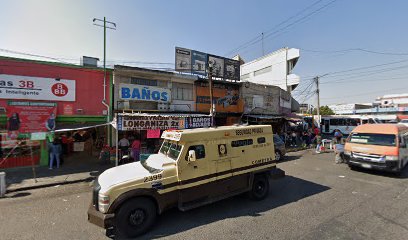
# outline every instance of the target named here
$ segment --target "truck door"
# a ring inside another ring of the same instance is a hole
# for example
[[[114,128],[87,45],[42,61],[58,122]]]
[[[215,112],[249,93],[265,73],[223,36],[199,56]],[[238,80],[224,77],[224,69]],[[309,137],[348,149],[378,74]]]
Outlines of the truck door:
[[[198,144],[194,145],[186,146],[188,151],[183,151],[184,156],[179,159],[178,169],[180,196],[179,203],[185,206],[190,203],[206,199],[209,195],[209,187],[210,177],[208,156],[209,152],[205,144]],[[193,162],[188,162],[188,154],[190,150],[195,150],[196,160]],[[182,205],[178,207],[183,208]]]

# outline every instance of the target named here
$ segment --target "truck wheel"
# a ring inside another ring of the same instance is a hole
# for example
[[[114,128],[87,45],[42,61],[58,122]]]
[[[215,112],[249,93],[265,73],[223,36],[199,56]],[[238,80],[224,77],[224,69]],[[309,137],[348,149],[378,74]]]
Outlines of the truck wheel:
[[[255,175],[252,186],[252,190],[250,192],[250,197],[254,200],[262,200],[266,198],[268,196],[269,192],[269,182],[268,178],[264,175]]]
[[[155,204],[151,200],[144,198],[137,198],[126,201],[120,208],[117,212],[115,217],[116,221],[116,227],[120,236],[135,237],[145,233],[151,228],[157,216],[157,210]]]

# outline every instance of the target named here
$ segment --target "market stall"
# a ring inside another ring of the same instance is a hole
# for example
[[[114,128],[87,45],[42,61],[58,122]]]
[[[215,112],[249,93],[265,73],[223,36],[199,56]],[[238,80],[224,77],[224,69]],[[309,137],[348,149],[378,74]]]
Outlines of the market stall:
[[[140,145],[138,151],[140,155],[139,160],[144,160],[151,154],[157,153],[161,145],[162,141],[160,137],[163,131],[171,129],[183,129],[192,128],[211,127],[211,117],[203,114],[160,114],[138,113],[117,113],[115,126],[116,134],[116,150],[117,154],[116,158],[117,162],[124,155],[121,151],[118,143],[124,138],[123,142],[129,141],[129,148],[131,148],[133,141],[140,141]],[[129,151],[130,154],[133,151]]]

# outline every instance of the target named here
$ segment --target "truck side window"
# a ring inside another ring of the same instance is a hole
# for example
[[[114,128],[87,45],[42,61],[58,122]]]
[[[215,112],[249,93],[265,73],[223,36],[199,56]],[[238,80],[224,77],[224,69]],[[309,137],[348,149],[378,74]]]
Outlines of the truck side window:
[[[194,150],[196,155],[196,159],[200,159],[205,158],[205,149],[204,145],[193,145],[188,148],[187,154],[185,158],[187,161],[188,157],[188,153],[190,150]]]

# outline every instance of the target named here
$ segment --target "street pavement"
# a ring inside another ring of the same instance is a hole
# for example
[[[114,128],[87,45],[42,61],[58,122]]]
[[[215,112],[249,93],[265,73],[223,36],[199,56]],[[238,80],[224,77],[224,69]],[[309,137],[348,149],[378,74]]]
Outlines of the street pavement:
[[[408,233],[408,169],[400,176],[369,171],[353,171],[343,164],[334,164],[334,153],[312,154],[311,151],[292,152],[278,166],[286,171],[287,176],[283,179],[272,181],[269,198],[258,202],[250,200],[244,196],[238,196],[186,212],[181,212],[175,209],[169,211],[160,216],[153,230],[140,238],[143,239],[161,238],[168,239],[329,239],[407,239]],[[8,193],[4,199],[0,199],[0,239],[108,239],[102,229],[87,222],[86,212],[91,198],[91,188],[87,182],[75,183],[25,191]]]

